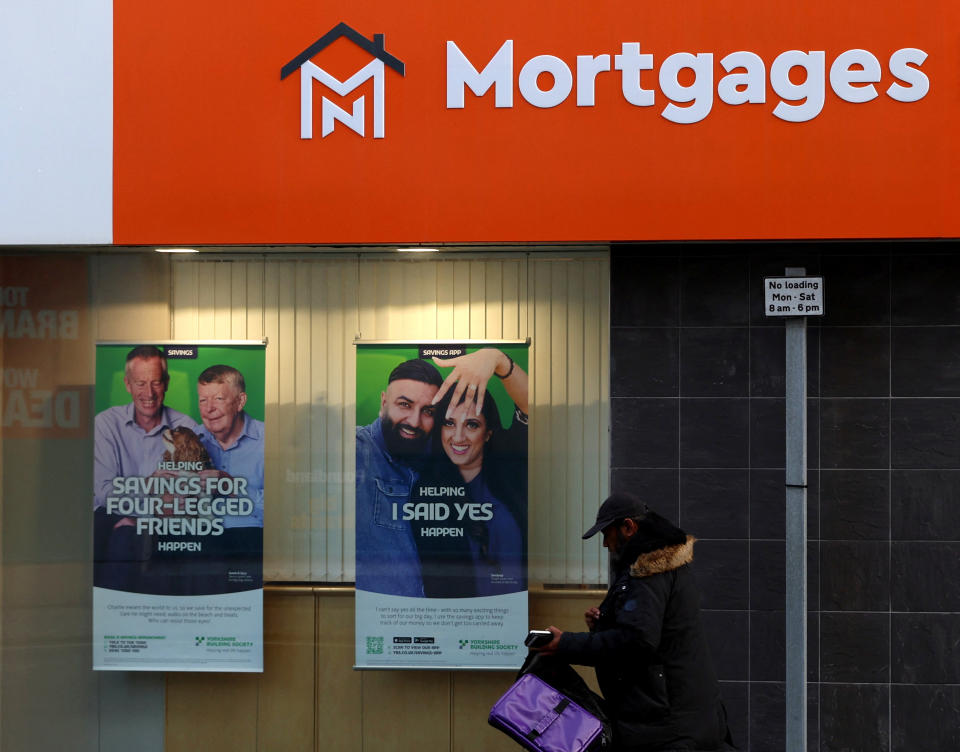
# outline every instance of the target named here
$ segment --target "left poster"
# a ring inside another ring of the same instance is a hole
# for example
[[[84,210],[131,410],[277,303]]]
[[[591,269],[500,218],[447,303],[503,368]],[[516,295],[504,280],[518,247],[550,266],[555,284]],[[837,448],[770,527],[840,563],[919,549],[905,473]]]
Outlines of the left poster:
[[[265,346],[263,342],[165,343],[101,343],[97,345],[94,432],[94,530],[93,667],[107,670],[262,671],[262,552],[264,505],[264,412]]]

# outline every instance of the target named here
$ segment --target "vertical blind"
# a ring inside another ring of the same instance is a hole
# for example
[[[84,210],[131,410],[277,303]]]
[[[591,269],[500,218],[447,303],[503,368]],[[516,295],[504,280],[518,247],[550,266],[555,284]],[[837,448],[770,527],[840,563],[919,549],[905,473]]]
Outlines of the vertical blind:
[[[567,585],[603,583],[606,577],[606,558],[596,544],[584,546],[580,537],[608,490],[609,426],[609,261],[607,253],[559,254],[498,253],[419,260],[321,254],[297,258],[269,256],[174,260],[171,301],[172,337],[178,340],[267,338],[266,415],[266,489],[264,575],[268,581],[352,582],[354,572],[355,339],[400,340],[531,339],[530,492],[530,582]]]

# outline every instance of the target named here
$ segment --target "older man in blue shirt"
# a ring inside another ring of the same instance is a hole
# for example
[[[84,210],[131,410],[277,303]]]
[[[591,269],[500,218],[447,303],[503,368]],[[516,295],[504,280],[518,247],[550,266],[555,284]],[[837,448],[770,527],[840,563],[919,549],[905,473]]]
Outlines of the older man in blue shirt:
[[[156,346],[147,345],[133,348],[126,357],[124,384],[132,399],[131,403],[106,409],[97,415],[94,422],[94,501],[98,563],[95,569],[95,585],[111,589],[132,590],[142,589],[140,577],[144,563],[150,556],[150,537],[136,535],[135,522],[132,518],[106,514],[106,500],[115,477],[145,477],[156,474],[165,449],[163,438],[163,430],[184,426],[196,431],[197,425],[191,418],[163,405],[169,381],[166,357]]]
[[[216,469],[232,477],[246,479],[247,497],[254,503],[250,514],[223,517],[224,532],[222,536],[208,538],[204,546],[210,575],[200,589],[215,592],[254,589],[262,586],[262,532],[264,516],[264,423],[248,415],[244,410],[247,399],[244,377],[238,369],[227,365],[214,365],[204,370],[197,379],[198,403],[203,424],[197,432]]]

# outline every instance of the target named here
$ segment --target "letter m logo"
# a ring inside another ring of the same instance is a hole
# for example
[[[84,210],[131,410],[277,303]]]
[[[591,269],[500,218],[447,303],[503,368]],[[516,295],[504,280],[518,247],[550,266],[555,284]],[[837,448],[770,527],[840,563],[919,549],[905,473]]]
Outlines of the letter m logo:
[[[364,37],[344,23],[340,23],[281,68],[281,81],[298,68],[301,74],[300,119],[300,139],[311,139],[313,135],[313,82],[315,81],[344,98],[371,78],[373,82],[373,138],[384,138],[385,124],[384,105],[385,69],[390,68],[402,76],[406,74],[404,63],[384,50],[384,34],[375,34],[371,40]],[[341,37],[345,37],[370,54],[373,59],[358,71],[342,82],[312,62],[311,58]],[[321,137],[329,136],[338,121],[360,136],[365,136],[366,106],[366,97],[362,95],[353,100],[351,111],[344,110],[324,96],[321,102]]]

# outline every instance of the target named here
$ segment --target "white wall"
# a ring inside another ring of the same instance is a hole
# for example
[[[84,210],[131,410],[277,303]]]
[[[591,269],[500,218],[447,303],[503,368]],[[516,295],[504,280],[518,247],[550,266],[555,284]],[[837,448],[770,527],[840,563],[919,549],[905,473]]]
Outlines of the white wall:
[[[113,3],[109,0],[4,0],[0,5],[0,244],[110,244],[112,236],[112,133]]]

